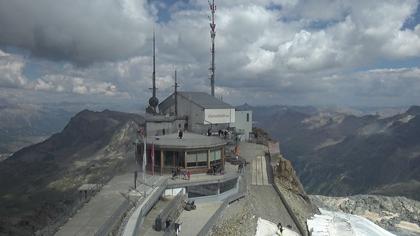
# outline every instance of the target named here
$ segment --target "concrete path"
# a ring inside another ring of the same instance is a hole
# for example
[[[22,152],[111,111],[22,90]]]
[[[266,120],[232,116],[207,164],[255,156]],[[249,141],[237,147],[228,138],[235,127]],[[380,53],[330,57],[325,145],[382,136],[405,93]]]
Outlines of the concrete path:
[[[134,236],[138,226],[138,221],[142,219],[138,217],[143,217],[142,210],[143,212],[143,208],[145,208],[149,201],[153,201],[154,197],[157,194],[161,195],[159,190],[162,186],[163,183],[165,179],[165,177],[161,176],[149,176],[149,178],[145,181],[150,185],[148,186],[142,185],[138,187],[144,191],[144,195],[139,199],[138,204],[134,211],[128,219],[127,223],[124,225],[124,229],[122,235],[125,236]]]
[[[164,235],[164,231],[157,232],[159,231],[154,230],[155,219],[166,206],[170,203],[170,199],[164,199],[166,200],[161,200],[156,203],[156,204],[151,210],[145,217],[142,225],[139,232],[140,235],[160,236]]]
[[[256,158],[251,161],[251,180],[252,178],[251,184],[254,185],[270,185],[268,182],[267,169],[266,164],[266,160],[265,156],[257,156]]]
[[[129,189],[133,187],[133,180],[134,176],[132,172],[127,174],[116,176],[105,185],[99,193],[98,193],[88,202],[71,218],[59,230],[56,234],[58,236],[63,236],[76,235],[80,236],[84,235],[89,236],[94,235],[103,225],[107,223],[110,218],[114,217],[114,214],[127,199],[121,193],[128,193]],[[140,193],[145,191],[151,187],[138,183],[138,189]],[[154,177],[146,182],[155,181],[156,177]]]
[[[197,206],[196,210],[188,211],[183,210],[178,220],[181,224],[182,222],[180,236],[192,236],[197,235],[210,218],[217,210],[221,206],[222,202],[218,201],[213,202],[197,203],[196,206]]]
[[[251,186],[248,186],[248,198],[255,215],[268,220],[277,224],[280,222],[285,226],[290,225],[294,231],[299,232],[294,222],[289,214],[280,197],[272,185],[268,183],[266,163],[265,160],[265,153],[267,150],[266,146],[249,143],[241,143],[240,146],[241,156],[251,163],[246,169],[246,173],[247,183]]]

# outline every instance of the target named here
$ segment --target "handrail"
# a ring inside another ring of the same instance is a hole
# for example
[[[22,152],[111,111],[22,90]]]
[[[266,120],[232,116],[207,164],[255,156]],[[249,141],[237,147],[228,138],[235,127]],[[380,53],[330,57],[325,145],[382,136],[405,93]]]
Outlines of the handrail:
[[[170,183],[166,186],[169,188],[176,188],[189,186],[193,186],[207,184],[220,183],[228,181],[236,178],[240,176],[240,174],[236,173],[234,174],[224,175],[222,178],[205,180],[200,181],[196,181],[190,182],[186,180],[185,182],[175,183]]]
[[[197,235],[199,236],[203,236],[207,235],[221,215],[221,214],[225,208],[233,202],[242,198],[246,196],[247,189],[246,178],[244,174],[241,174],[238,180],[239,185],[238,188],[238,193],[235,194],[225,199],[222,204],[210,218],[207,222],[202,228]]]

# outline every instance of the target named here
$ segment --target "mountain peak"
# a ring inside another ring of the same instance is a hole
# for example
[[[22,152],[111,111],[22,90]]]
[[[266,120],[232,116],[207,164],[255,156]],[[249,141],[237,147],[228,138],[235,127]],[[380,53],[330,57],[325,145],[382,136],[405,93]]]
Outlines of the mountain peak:
[[[412,115],[420,115],[420,106],[411,106],[407,111],[406,113]]]

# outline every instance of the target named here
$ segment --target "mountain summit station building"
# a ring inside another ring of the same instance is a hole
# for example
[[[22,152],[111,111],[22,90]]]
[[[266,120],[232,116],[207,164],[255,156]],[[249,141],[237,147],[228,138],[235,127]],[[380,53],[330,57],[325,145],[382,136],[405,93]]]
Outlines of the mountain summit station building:
[[[188,170],[192,173],[205,173],[212,170],[224,169],[224,155],[228,138],[223,138],[217,135],[221,131],[232,131],[245,137],[249,137],[249,133],[252,132],[252,118],[251,113],[236,112],[234,107],[213,96],[203,92],[175,92],[170,95],[158,105],[159,109],[159,113],[148,114],[145,118],[146,148],[146,167],[148,171],[152,171],[157,174],[171,173],[174,170],[178,169]],[[143,163],[144,144],[144,140],[138,143],[136,156],[139,164]],[[178,131],[183,131],[184,134],[181,140],[178,136]],[[238,114],[238,121],[237,123],[235,117]]]
[[[179,138],[177,133],[159,136],[147,137],[147,158],[146,167],[148,171],[154,170],[155,173],[160,174],[170,173],[174,170],[178,168],[182,170],[188,170],[192,173],[205,173],[213,167],[218,166],[224,167],[224,152],[226,141],[216,136],[207,136],[186,132],[185,132],[182,139]],[[152,150],[154,150],[154,159],[152,156]],[[142,149],[142,145],[137,145]],[[142,153],[143,149],[138,151]]]

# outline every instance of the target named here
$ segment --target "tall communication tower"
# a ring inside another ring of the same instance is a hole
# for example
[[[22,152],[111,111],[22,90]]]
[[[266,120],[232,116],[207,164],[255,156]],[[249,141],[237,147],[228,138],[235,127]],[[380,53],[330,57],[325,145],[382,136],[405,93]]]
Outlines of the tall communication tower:
[[[174,85],[174,89],[175,105],[175,116],[178,116],[178,91],[177,93],[178,89],[179,85],[178,86],[177,77],[177,72],[175,69],[174,78],[175,83]]]
[[[157,114],[157,107],[159,103],[159,101],[157,97],[156,96],[156,89],[157,91],[156,84],[156,68],[155,63],[156,59],[155,42],[155,32],[153,29],[153,63],[152,82],[152,96],[149,100],[149,107],[145,110],[149,113],[153,114]]]
[[[211,12],[211,16],[209,16],[210,22],[210,26],[211,46],[211,64],[209,69],[210,71],[210,78],[209,78],[211,82],[211,95],[215,97],[215,39],[216,33],[215,29],[216,27],[215,20],[215,16],[216,6],[214,2],[214,0],[210,0],[213,1],[208,0],[209,6]]]

